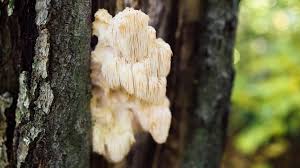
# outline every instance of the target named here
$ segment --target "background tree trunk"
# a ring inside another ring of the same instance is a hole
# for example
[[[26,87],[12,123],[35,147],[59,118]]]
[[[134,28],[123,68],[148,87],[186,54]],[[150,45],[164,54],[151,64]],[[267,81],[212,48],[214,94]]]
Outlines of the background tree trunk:
[[[65,1],[61,0],[19,0],[11,1],[5,0],[0,2],[1,11],[0,20],[0,92],[1,96],[0,111],[5,118],[1,118],[1,144],[0,167],[64,167],[85,168],[89,167],[90,145],[90,116],[88,112],[89,102],[89,66],[90,44],[90,1],[84,0]],[[13,14],[8,11],[13,7]]]
[[[167,143],[160,145],[156,145],[149,135],[142,134],[137,138],[137,142],[130,154],[125,161],[117,165],[107,165],[110,167],[128,167],[135,168],[146,167],[169,168],[184,167],[215,168],[219,167],[222,156],[225,140],[227,121],[230,105],[230,98],[234,72],[232,66],[232,56],[234,45],[235,33],[237,24],[238,0],[133,0],[129,1],[121,0],[92,0],[93,13],[100,8],[108,9],[111,14],[115,14],[127,6],[142,10],[150,16],[150,23],[157,31],[157,36],[162,38],[170,44],[173,52],[171,73],[168,79],[168,96],[171,100],[172,122],[170,133]],[[94,154],[93,162],[94,167],[101,165],[106,168],[107,164],[99,157]]]

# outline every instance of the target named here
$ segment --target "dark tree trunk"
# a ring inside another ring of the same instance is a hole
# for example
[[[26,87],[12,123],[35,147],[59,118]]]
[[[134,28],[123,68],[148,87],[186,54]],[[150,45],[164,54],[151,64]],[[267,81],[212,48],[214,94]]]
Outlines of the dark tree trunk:
[[[194,89],[193,97],[195,97],[195,103],[188,117],[187,135],[183,163],[183,167],[215,168],[219,167],[225,143],[228,114],[230,110],[230,98],[234,74],[232,66],[233,61],[232,57],[234,46],[235,34],[237,23],[238,0],[221,0],[219,1],[209,1],[203,2],[202,7],[203,15],[198,25],[199,34],[197,34],[198,42],[196,52],[191,58],[190,66],[194,67]]]
[[[80,167],[85,168],[89,167],[90,145],[90,115],[88,111],[89,103],[89,66],[90,44],[90,0],[82,0],[67,1],[61,0],[18,0],[12,1],[4,0],[1,4],[0,26],[0,91],[1,97],[0,112],[4,113],[5,119],[1,119],[1,125],[5,123],[5,128],[1,128],[1,144],[0,167]],[[7,5],[14,5],[13,14],[9,16]],[[11,103],[8,98],[7,93],[10,93]],[[6,102],[6,106],[1,103]]]

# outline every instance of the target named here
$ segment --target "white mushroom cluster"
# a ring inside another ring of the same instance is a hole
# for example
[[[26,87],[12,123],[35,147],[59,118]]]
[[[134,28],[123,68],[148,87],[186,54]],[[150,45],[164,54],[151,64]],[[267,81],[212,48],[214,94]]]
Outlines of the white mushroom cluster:
[[[113,17],[105,9],[101,9],[96,12],[93,24],[93,34],[98,37],[98,42],[95,49],[91,55],[91,77],[93,86],[92,91],[91,109],[93,121],[93,150],[102,155],[112,162],[119,162],[126,156],[135,140],[134,134],[141,131],[145,131],[149,132],[157,143],[164,143],[167,138],[171,121],[171,113],[169,107],[169,101],[166,95],[166,77],[170,70],[172,52],[169,45],[161,39],[156,39],[156,33],[153,27],[148,26],[149,17],[139,10],[135,10],[131,8],[127,8]]]

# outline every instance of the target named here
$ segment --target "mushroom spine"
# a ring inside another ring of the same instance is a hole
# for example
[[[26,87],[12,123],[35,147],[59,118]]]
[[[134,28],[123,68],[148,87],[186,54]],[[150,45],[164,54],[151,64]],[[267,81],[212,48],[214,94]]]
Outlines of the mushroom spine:
[[[95,20],[93,23],[93,34],[98,37],[98,42],[94,50],[91,54],[91,71],[92,89],[91,110],[93,121],[93,150],[102,155],[110,161],[115,162],[121,161],[126,155],[135,141],[134,135],[138,132],[143,131],[149,132],[153,138],[158,143],[164,143],[167,138],[171,122],[171,113],[169,107],[169,101],[166,95],[167,76],[170,70],[172,52],[170,46],[160,38],[156,38],[156,33],[154,28],[148,25],[149,17],[139,10],[135,10],[131,8],[127,8],[113,17],[104,9],[99,9],[95,14]]]

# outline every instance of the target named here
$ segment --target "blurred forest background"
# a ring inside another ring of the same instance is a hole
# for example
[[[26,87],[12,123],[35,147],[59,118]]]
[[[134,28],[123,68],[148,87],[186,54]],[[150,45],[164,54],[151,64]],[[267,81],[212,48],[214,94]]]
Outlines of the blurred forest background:
[[[235,52],[235,59],[236,77],[233,91],[232,104],[233,104],[229,127],[229,136],[227,140],[227,147],[223,161],[223,168],[293,168],[300,167],[300,57],[300,0],[242,0],[240,6],[239,21]]]

